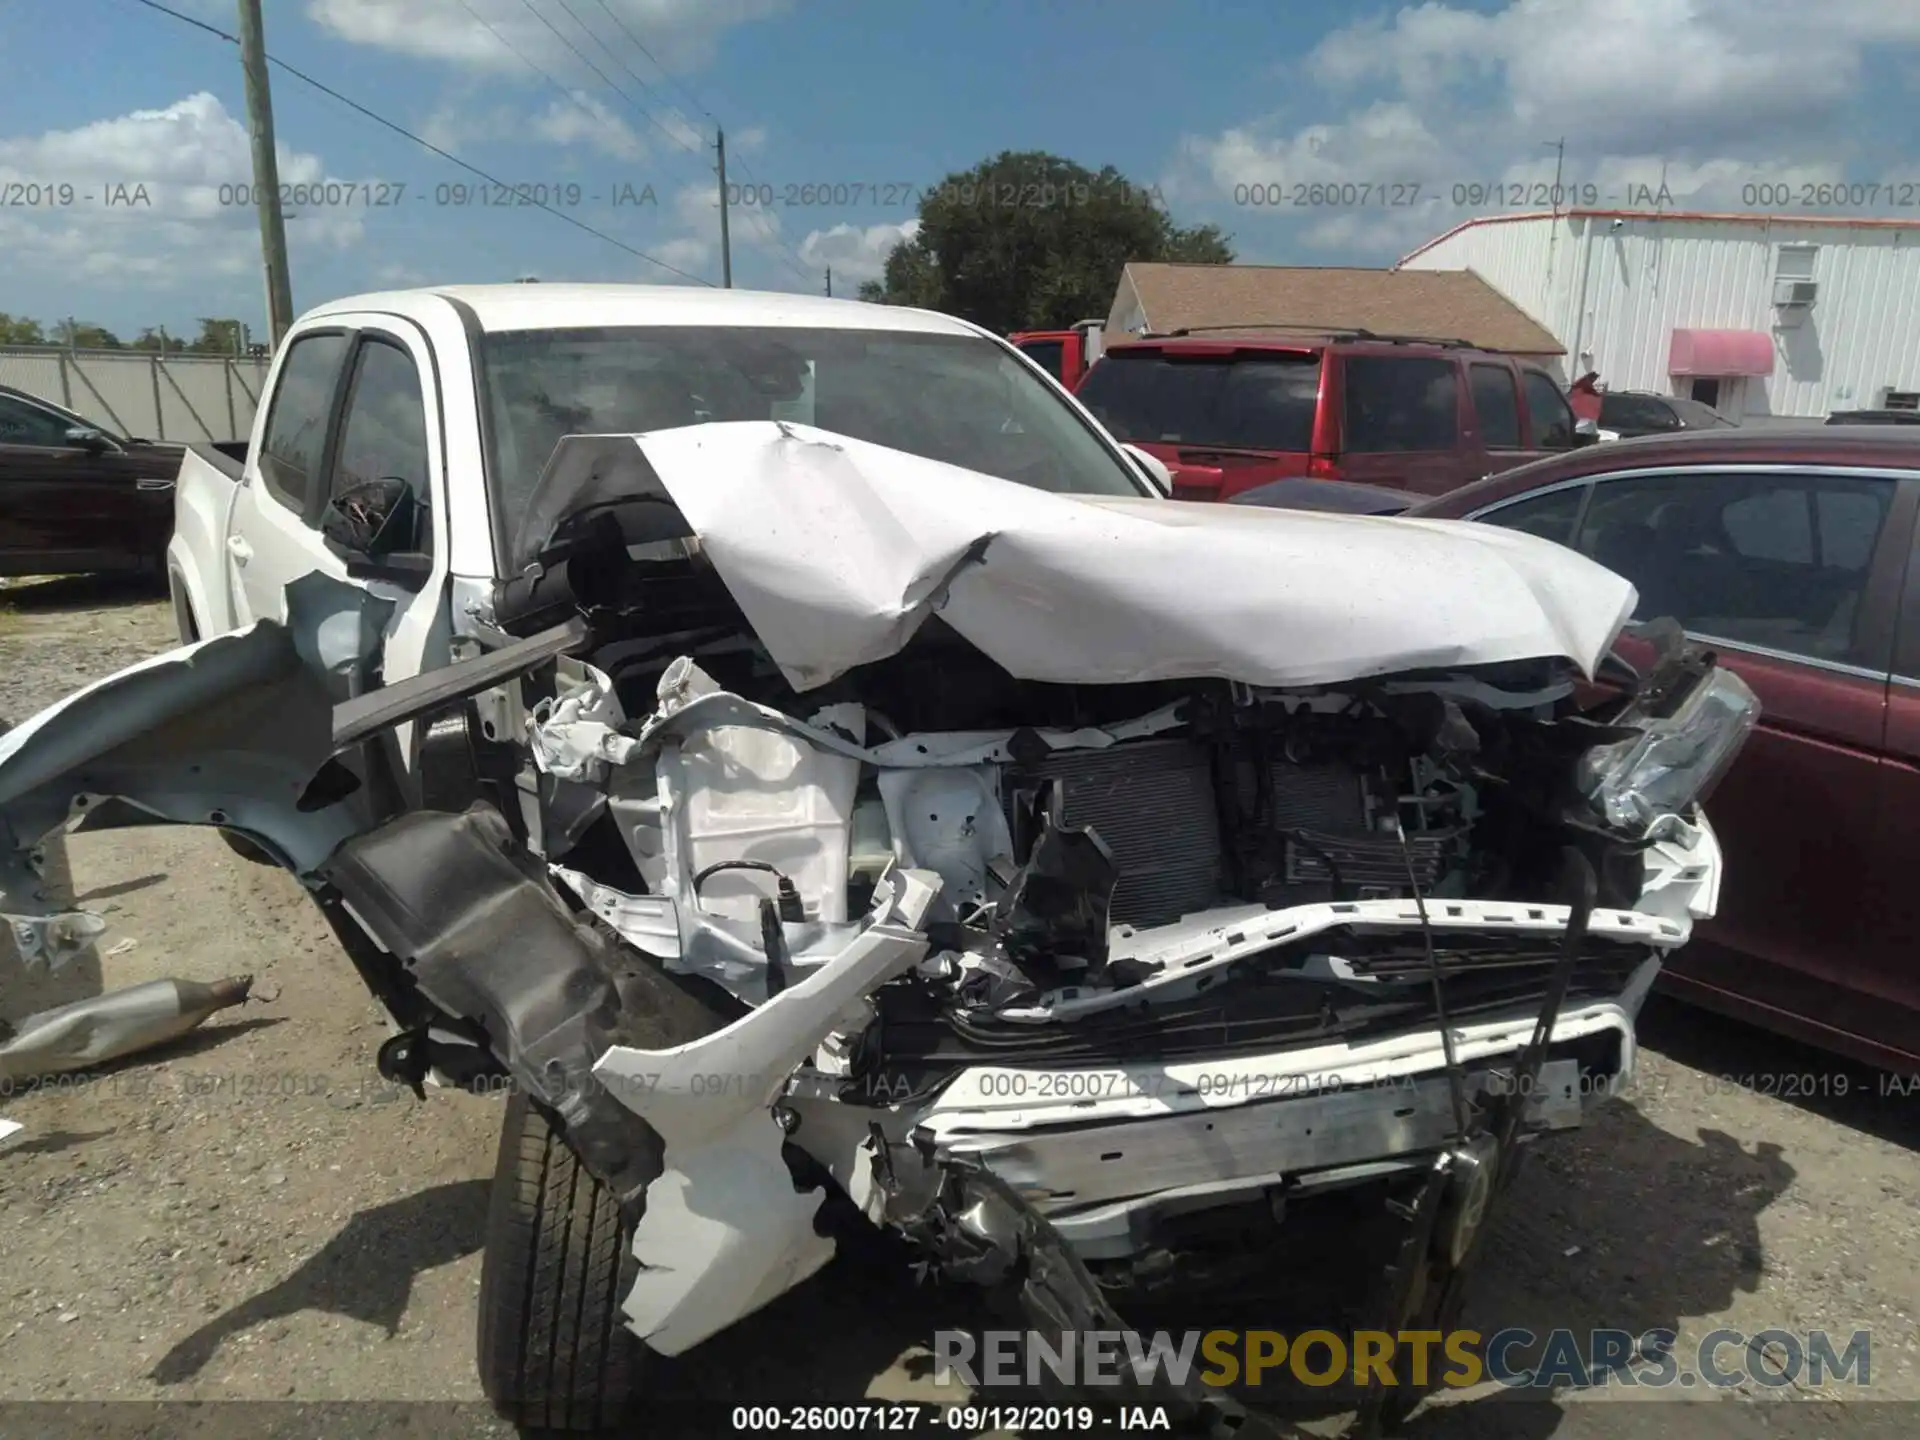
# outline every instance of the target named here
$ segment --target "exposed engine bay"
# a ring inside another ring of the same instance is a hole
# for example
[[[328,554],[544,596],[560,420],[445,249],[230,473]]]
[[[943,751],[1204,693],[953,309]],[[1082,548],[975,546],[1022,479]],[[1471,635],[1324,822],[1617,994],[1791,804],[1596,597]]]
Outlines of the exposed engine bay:
[[[834,1253],[815,1220],[830,1189],[955,1275],[1017,1289],[1039,1325],[1099,1327],[1116,1297],[1236,1260],[1248,1227],[1311,1194],[1402,1180],[1416,1192],[1396,1323],[1454,1293],[1413,1277],[1463,1274],[1508,1155],[1523,1136],[1570,1125],[1632,1072],[1634,1016],[1662,960],[1716,904],[1719,850],[1697,802],[1740,748],[1757,709],[1744,684],[1668,627],[1655,668],[1589,691],[1634,596],[1624,580],[1542,540],[1478,527],[1052,497],[876,447],[772,425],[710,425],[654,436],[564,440],[516,539],[513,578],[469,594],[453,664],[414,679],[378,685],[380,599],[317,576],[289,589],[289,622],[212,638],[85,691],[0,739],[0,810],[16,844],[0,861],[9,917],[52,959],[76,918],[35,910],[31,843],[108,796],[152,816],[234,829],[304,878],[396,1027],[380,1068],[411,1083],[507,1073],[545,1109],[633,1222],[629,1326],[656,1351],[677,1355],[796,1285]],[[176,773],[212,754],[229,780],[213,799]],[[394,728],[417,722],[417,763],[393,764]]]

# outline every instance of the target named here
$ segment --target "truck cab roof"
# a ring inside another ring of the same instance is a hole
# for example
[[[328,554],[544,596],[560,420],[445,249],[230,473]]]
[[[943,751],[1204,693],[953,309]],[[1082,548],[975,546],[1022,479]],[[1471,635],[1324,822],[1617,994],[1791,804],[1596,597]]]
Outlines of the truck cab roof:
[[[304,313],[303,321],[329,315],[373,311],[415,316],[424,307],[453,305],[485,333],[592,327],[719,325],[815,327],[964,335],[989,333],[962,320],[935,312],[844,299],[776,292],[632,284],[517,283],[459,285],[365,293],[341,298]]]

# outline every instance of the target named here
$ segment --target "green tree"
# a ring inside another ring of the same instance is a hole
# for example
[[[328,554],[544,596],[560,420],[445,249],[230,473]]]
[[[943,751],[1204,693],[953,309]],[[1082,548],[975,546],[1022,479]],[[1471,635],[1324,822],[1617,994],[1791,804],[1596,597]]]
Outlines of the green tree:
[[[201,317],[198,322],[200,326],[200,335],[184,348],[191,353],[231,355],[241,352],[242,323],[236,319],[222,319]]]
[[[1108,313],[1123,265],[1135,261],[1232,262],[1231,240],[1214,225],[1181,228],[1172,221],[1157,190],[1131,182],[1111,165],[1095,171],[1046,152],[1005,152],[966,171],[952,174],[921,198],[918,232],[895,246],[885,261],[884,278],[861,285],[861,299],[944,310],[1001,333],[1027,329],[1053,329]]]
[[[124,343],[112,332],[104,327],[88,322],[75,322],[72,326],[72,335],[69,343],[77,348],[99,348],[116,349],[125,348]]]
[[[26,317],[16,317],[0,311],[0,344],[19,345],[39,345],[47,342],[40,322]]]

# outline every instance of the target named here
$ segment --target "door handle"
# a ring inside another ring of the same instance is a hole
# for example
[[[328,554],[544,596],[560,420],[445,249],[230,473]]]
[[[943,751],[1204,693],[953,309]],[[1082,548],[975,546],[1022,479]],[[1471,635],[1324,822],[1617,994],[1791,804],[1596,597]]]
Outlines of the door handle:
[[[167,491],[173,489],[174,481],[168,479],[146,478],[141,478],[136,480],[136,488],[141,491]]]
[[[230,535],[226,540],[227,549],[237,563],[244,566],[253,556],[253,549],[241,535]]]

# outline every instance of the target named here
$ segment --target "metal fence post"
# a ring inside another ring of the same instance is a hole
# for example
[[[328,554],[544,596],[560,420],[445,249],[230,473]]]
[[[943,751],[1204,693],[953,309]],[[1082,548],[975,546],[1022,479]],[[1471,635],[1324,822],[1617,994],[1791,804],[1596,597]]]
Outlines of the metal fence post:
[[[72,407],[71,385],[67,367],[67,354],[64,349],[56,353],[62,401],[63,407],[71,411]]]
[[[156,432],[155,439],[166,440],[159,377],[159,358],[156,352],[150,359],[150,374],[155,412]]]
[[[234,366],[231,359],[225,359],[222,366],[226,404],[229,421],[229,439],[239,439],[233,391],[234,375]]]

